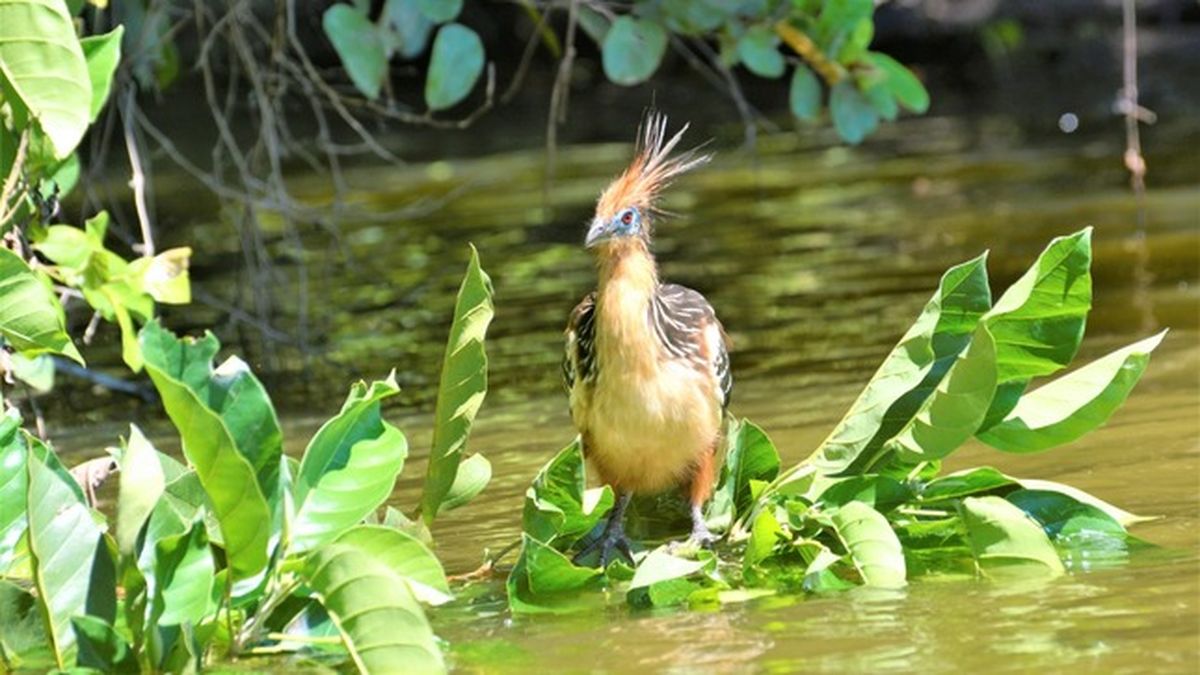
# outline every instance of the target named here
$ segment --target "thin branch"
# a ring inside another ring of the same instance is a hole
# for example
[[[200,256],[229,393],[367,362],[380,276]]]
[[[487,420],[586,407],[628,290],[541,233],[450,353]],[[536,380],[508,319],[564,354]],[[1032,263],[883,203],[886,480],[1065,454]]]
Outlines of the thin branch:
[[[569,7],[564,51],[553,85],[547,119],[546,142],[547,160],[546,167],[545,190],[548,191],[554,179],[557,144],[557,127],[566,120],[569,95],[571,73],[576,55],[575,40],[578,23],[578,10],[579,0],[571,0]]]
[[[155,256],[155,248],[149,211],[147,207],[145,177],[142,160],[134,130],[134,119],[131,111],[136,104],[134,98],[136,94],[135,88],[130,87],[122,101],[121,107],[123,122],[125,144],[132,174],[129,184],[134,193],[135,205],[142,237],[141,253],[145,256]]]

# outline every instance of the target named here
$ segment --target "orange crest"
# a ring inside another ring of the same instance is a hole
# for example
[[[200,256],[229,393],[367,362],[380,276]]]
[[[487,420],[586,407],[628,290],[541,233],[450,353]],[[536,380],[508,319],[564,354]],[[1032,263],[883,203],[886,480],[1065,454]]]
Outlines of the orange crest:
[[[668,118],[660,113],[650,112],[639,129],[639,141],[634,159],[629,166],[600,196],[595,215],[606,220],[616,215],[620,210],[632,206],[646,212],[654,211],[658,195],[677,176],[708,161],[712,155],[698,154],[697,149],[688,150],[673,157],[669,154],[678,144],[689,125],[685,124],[677,133],[668,139],[666,135]]]

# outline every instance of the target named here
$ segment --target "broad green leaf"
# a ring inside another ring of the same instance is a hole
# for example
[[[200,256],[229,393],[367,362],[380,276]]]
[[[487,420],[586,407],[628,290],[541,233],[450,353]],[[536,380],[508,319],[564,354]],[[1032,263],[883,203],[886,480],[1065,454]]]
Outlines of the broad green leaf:
[[[619,85],[630,86],[646,81],[657,70],[665,52],[669,37],[660,25],[651,20],[624,15],[615,20],[605,36],[602,46],[602,66],[607,79]]]
[[[861,90],[864,96],[883,120],[894,121],[900,112],[896,101],[892,94],[881,82],[863,83]]]
[[[1020,453],[1036,452],[1071,442],[1104,424],[1128,396],[1149,363],[1151,353],[1166,335],[1165,331],[1156,335],[1115,351],[1021,397],[1013,411],[1001,422],[979,435],[980,440],[1001,450]]]
[[[629,603],[635,606],[646,606],[663,607],[675,605],[685,601],[693,593],[703,587],[699,576],[715,564],[715,560],[709,553],[707,558],[693,559],[680,558],[660,548],[649,553],[638,566],[628,588],[626,596]]]
[[[893,588],[904,586],[906,582],[905,560],[901,545],[886,518],[876,510],[861,502],[850,502],[833,511],[831,518],[836,533],[852,559],[866,585]]]
[[[0,661],[0,665],[10,668],[47,671],[53,668],[55,662],[49,651],[44,622],[37,597],[24,588],[0,578],[0,655],[7,655],[8,662]]]
[[[1007,290],[983,319],[995,340],[998,384],[1007,395],[998,396],[987,416],[983,430],[1001,421],[1015,406],[1017,398],[1012,394],[1021,392],[1031,379],[1051,374],[1066,366],[1074,358],[1084,333],[1087,315],[1091,305],[1091,229],[1087,228],[1072,235],[1054,239],[1025,274]]]
[[[1018,507],[1041,524],[1047,535],[1053,539],[1084,533],[1089,533],[1124,538],[1126,532],[1124,527],[1114,518],[1100,509],[1057,491],[1020,489],[1006,495],[1005,499]]]
[[[6,572],[14,560],[16,549],[27,527],[26,513],[27,505],[26,500],[27,472],[26,465],[28,452],[20,428],[20,419],[5,415],[0,417],[0,577]]]
[[[951,367],[933,393],[899,433],[884,445],[886,450],[896,453],[901,460],[914,463],[944,458],[973,436],[983,421],[993,397],[996,386],[996,349],[991,335],[983,324],[976,329],[970,345]]]
[[[888,476],[870,474],[849,477],[833,484],[820,493],[817,501],[827,507],[840,507],[851,502],[862,502],[881,512],[889,511],[910,498],[911,492],[906,486],[895,479]]]
[[[417,0],[417,3],[422,13],[426,18],[435,23],[443,23],[454,20],[462,10],[462,0]]]
[[[1000,497],[967,497],[961,504],[961,515],[966,527],[970,544],[980,571],[988,576],[1029,573],[1060,574],[1065,571],[1057,553],[1041,526],[1013,504]]]
[[[1155,520],[1156,517],[1139,516],[1124,510],[1082,490],[1068,485],[1046,480],[1014,478],[1014,480],[1027,490],[1049,491],[1061,493],[1079,502],[1095,507],[1125,527],[1141,522]]]
[[[408,453],[407,442],[402,432],[382,419],[380,401],[399,393],[393,372],[386,380],[373,382],[370,386],[360,381],[353,386],[340,412],[321,427],[312,438],[301,461],[294,492],[296,516],[292,525],[292,550],[297,553],[310,550],[332,539],[357,523],[381,505],[391,493]]]
[[[924,502],[931,502],[977,495],[1017,485],[1017,481],[990,467],[979,467],[949,474],[930,481],[920,488],[919,497]]]
[[[184,533],[162,537],[153,542],[154,551],[153,570],[143,570],[152,602],[150,619],[147,628],[188,624],[196,626],[209,614],[215,574],[215,569],[203,520],[197,518]]]
[[[743,555],[743,568],[748,570],[771,556],[777,546],[786,536],[778,521],[771,512],[764,510],[758,514],[753,524],[750,537]]]
[[[605,574],[604,570],[575,565],[571,560],[548,544],[523,532],[521,549],[518,558],[506,580],[506,587],[509,609],[515,613],[535,614],[540,613],[567,613],[594,608],[603,604],[601,599],[579,592],[597,584]]]
[[[379,558],[380,550],[362,547],[356,542],[339,542],[335,541],[312,552],[306,557],[301,576],[333,620],[352,659],[360,672],[443,673],[446,668],[435,638],[419,602],[404,577],[398,574],[385,560]]]
[[[26,357],[19,353],[10,354],[11,371],[14,376],[38,392],[47,393],[53,389],[55,372],[56,371],[53,359],[49,354],[44,354],[31,358]]]
[[[451,510],[466,504],[476,497],[488,484],[492,476],[492,467],[487,458],[479,454],[475,454],[460,462],[455,480],[439,508],[439,513]]]
[[[385,0],[379,21],[380,37],[388,55],[395,53],[406,59],[415,58],[425,50],[434,25],[421,10],[420,3],[424,0]]]
[[[29,544],[33,560],[33,577],[46,622],[47,637],[59,668],[67,668],[73,648],[75,636],[70,626],[71,617],[85,613],[89,595],[93,562],[98,555],[107,553],[102,537],[102,530],[70,480],[34,454],[27,463],[27,508]]]
[[[135,653],[129,644],[110,623],[100,618],[91,616],[78,616],[71,619],[72,628],[78,644],[77,666],[93,669],[106,673],[135,674],[141,672]]]
[[[44,353],[59,353],[83,364],[83,359],[66,331],[64,315],[61,306],[49,287],[39,279],[25,262],[8,248],[0,248],[0,334],[17,350],[27,356],[34,356]]]
[[[858,144],[878,127],[879,115],[871,103],[850,78],[844,78],[832,87],[829,105],[835,128],[841,138],[849,144]]]
[[[378,98],[383,81],[387,73],[387,56],[381,39],[365,13],[345,4],[333,4],[322,16],[322,28],[332,44],[353,84],[363,95],[372,100]]]
[[[920,80],[909,70],[889,56],[885,54],[874,52],[867,52],[866,57],[869,62],[885,76],[884,85],[893,96],[902,106],[911,111],[920,114],[926,112],[929,106],[929,95]]]
[[[746,31],[739,40],[737,48],[740,60],[751,72],[762,77],[774,79],[780,77],[784,74],[786,65],[784,58],[778,47],[779,40],[770,26],[755,26]]]
[[[844,564],[844,558],[835,554],[822,544],[818,542],[811,542],[819,547],[817,553],[805,568],[802,586],[807,592],[821,592],[840,591],[852,588],[854,584],[841,578],[834,572],[834,568]]]
[[[146,368],[163,401],[164,408],[180,433],[184,454],[194,466],[220,524],[223,542],[234,581],[255,576],[267,564],[267,545],[272,527],[271,508],[265,495],[276,496],[282,435],[273,409],[260,384],[240,360],[231,359],[214,371],[211,362],[220,345],[211,334],[200,340],[179,339],[152,320],[141,332],[140,345],[146,360]]]
[[[411,534],[384,525],[358,525],[341,534],[334,540],[334,544],[351,546],[371,554],[375,559],[388,567],[392,573],[404,579],[418,600],[431,605],[441,605],[453,599],[442,565],[427,545]]]
[[[450,108],[465,99],[475,86],[484,69],[485,57],[483,44],[477,33],[464,25],[452,23],[441,27],[434,39],[424,92],[425,102],[431,111],[438,111]]]
[[[607,486],[594,490],[587,490],[581,445],[577,440],[561,451],[541,469],[526,492],[523,513],[523,531],[535,539],[547,543],[563,542],[566,546],[591,531],[611,509],[614,503],[613,491]]]
[[[160,499],[165,487],[165,480],[158,453],[136,425],[130,425],[130,434],[120,461],[119,492],[117,504],[117,541],[123,555],[132,554],[140,530]]]
[[[89,112],[93,99],[87,64],[70,15],[62,0],[0,0],[0,91],[11,105],[35,119],[53,147],[54,157],[60,159],[67,157],[80,142],[89,124]]]
[[[124,26],[118,25],[115,29],[105,34],[85,37],[80,40],[80,46],[86,61],[88,74],[91,86],[91,101],[89,109],[89,122],[94,122],[109,97],[115,71],[121,56],[120,49]]]
[[[836,60],[842,64],[850,64],[859,60],[865,53],[874,36],[874,22],[872,18],[868,17],[858,20],[842,41],[841,45],[836,54]]]
[[[421,513],[427,525],[432,522],[456,479],[460,462],[466,448],[472,425],[486,395],[488,363],[484,343],[488,327],[494,315],[491,280],[481,267],[477,252],[472,245],[469,264],[458,294],[439,381],[432,446],[421,502]]]
[[[842,473],[854,466],[866,466],[873,462],[876,451],[911,418],[968,342],[978,320],[991,307],[985,254],[949,269],[942,277],[938,289],[925,306],[915,322],[891,351],[847,413],[813,455],[818,467],[826,473]]]
[[[800,119],[809,120],[814,120],[820,115],[822,100],[822,89],[817,77],[808,67],[799,63],[795,68],[789,90],[789,107],[793,114]]]
[[[839,54],[845,44],[851,37],[862,21],[871,19],[875,5],[872,0],[826,0],[823,4],[815,26],[815,40],[825,53],[835,55]]]
[[[748,514],[752,508],[754,500],[750,487],[750,480],[771,481],[778,475],[780,460],[774,444],[762,429],[748,420],[743,419],[729,435],[725,459],[717,486],[707,509],[706,521],[714,530],[721,531],[727,530],[732,522]]]
[[[190,280],[188,272],[192,250],[190,247],[180,247],[164,251],[152,257],[142,257],[130,262],[127,273],[140,282],[141,288],[156,301],[165,304],[189,304],[191,300]]]

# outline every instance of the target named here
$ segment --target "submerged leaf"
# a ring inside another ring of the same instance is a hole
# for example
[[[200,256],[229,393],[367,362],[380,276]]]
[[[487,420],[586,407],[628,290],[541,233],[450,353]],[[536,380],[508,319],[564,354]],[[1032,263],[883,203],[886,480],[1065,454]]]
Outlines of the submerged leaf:
[[[980,571],[989,576],[1030,573],[1061,574],[1064,568],[1055,549],[1040,525],[1025,514],[1020,508],[1000,497],[986,496],[977,498],[969,497],[962,501],[961,512],[973,553]]]

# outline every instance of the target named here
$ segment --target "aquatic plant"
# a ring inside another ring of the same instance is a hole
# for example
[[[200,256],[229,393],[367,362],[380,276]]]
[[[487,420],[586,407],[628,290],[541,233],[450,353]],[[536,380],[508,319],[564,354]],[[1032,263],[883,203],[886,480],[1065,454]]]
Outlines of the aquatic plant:
[[[609,487],[586,488],[584,459],[578,441],[561,451],[540,471],[525,495],[522,551],[506,583],[513,612],[568,611],[606,601],[602,588],[640,607],[732,601],[779,592],[825,592],[861,585],[894,588],[921,574],[967,573],[990,577],[1063,574],[1067,569],[1119,563],[1141,544],[1125,527],[1143,519],[1072,487],[1048,481],[1013,477],[987,466],[942,474],[941,461],[973,437],[1005,453],[1039,452],[1071,442],[1102,425],[1124,401],[1144,371],[1165,331],[1113,352],[1028,392],[1030,382],[1068,367],[1080,347],[1091,302],[1091,230],[1053,240],[1028,271],[992,304],[985,254],[949,269],[912,327],[888,355],[846,415],[808,458],[781,472],[779,452],[766,433],[750,421],[730,422],[724,465],[706,516],[710,529],[726,533],[716,550],[682,551],[669,543],[602,568],[573,564],[568,552],[583,546],[614,503]],[[669,497],[643,508],[643,533],[669,533]]]

